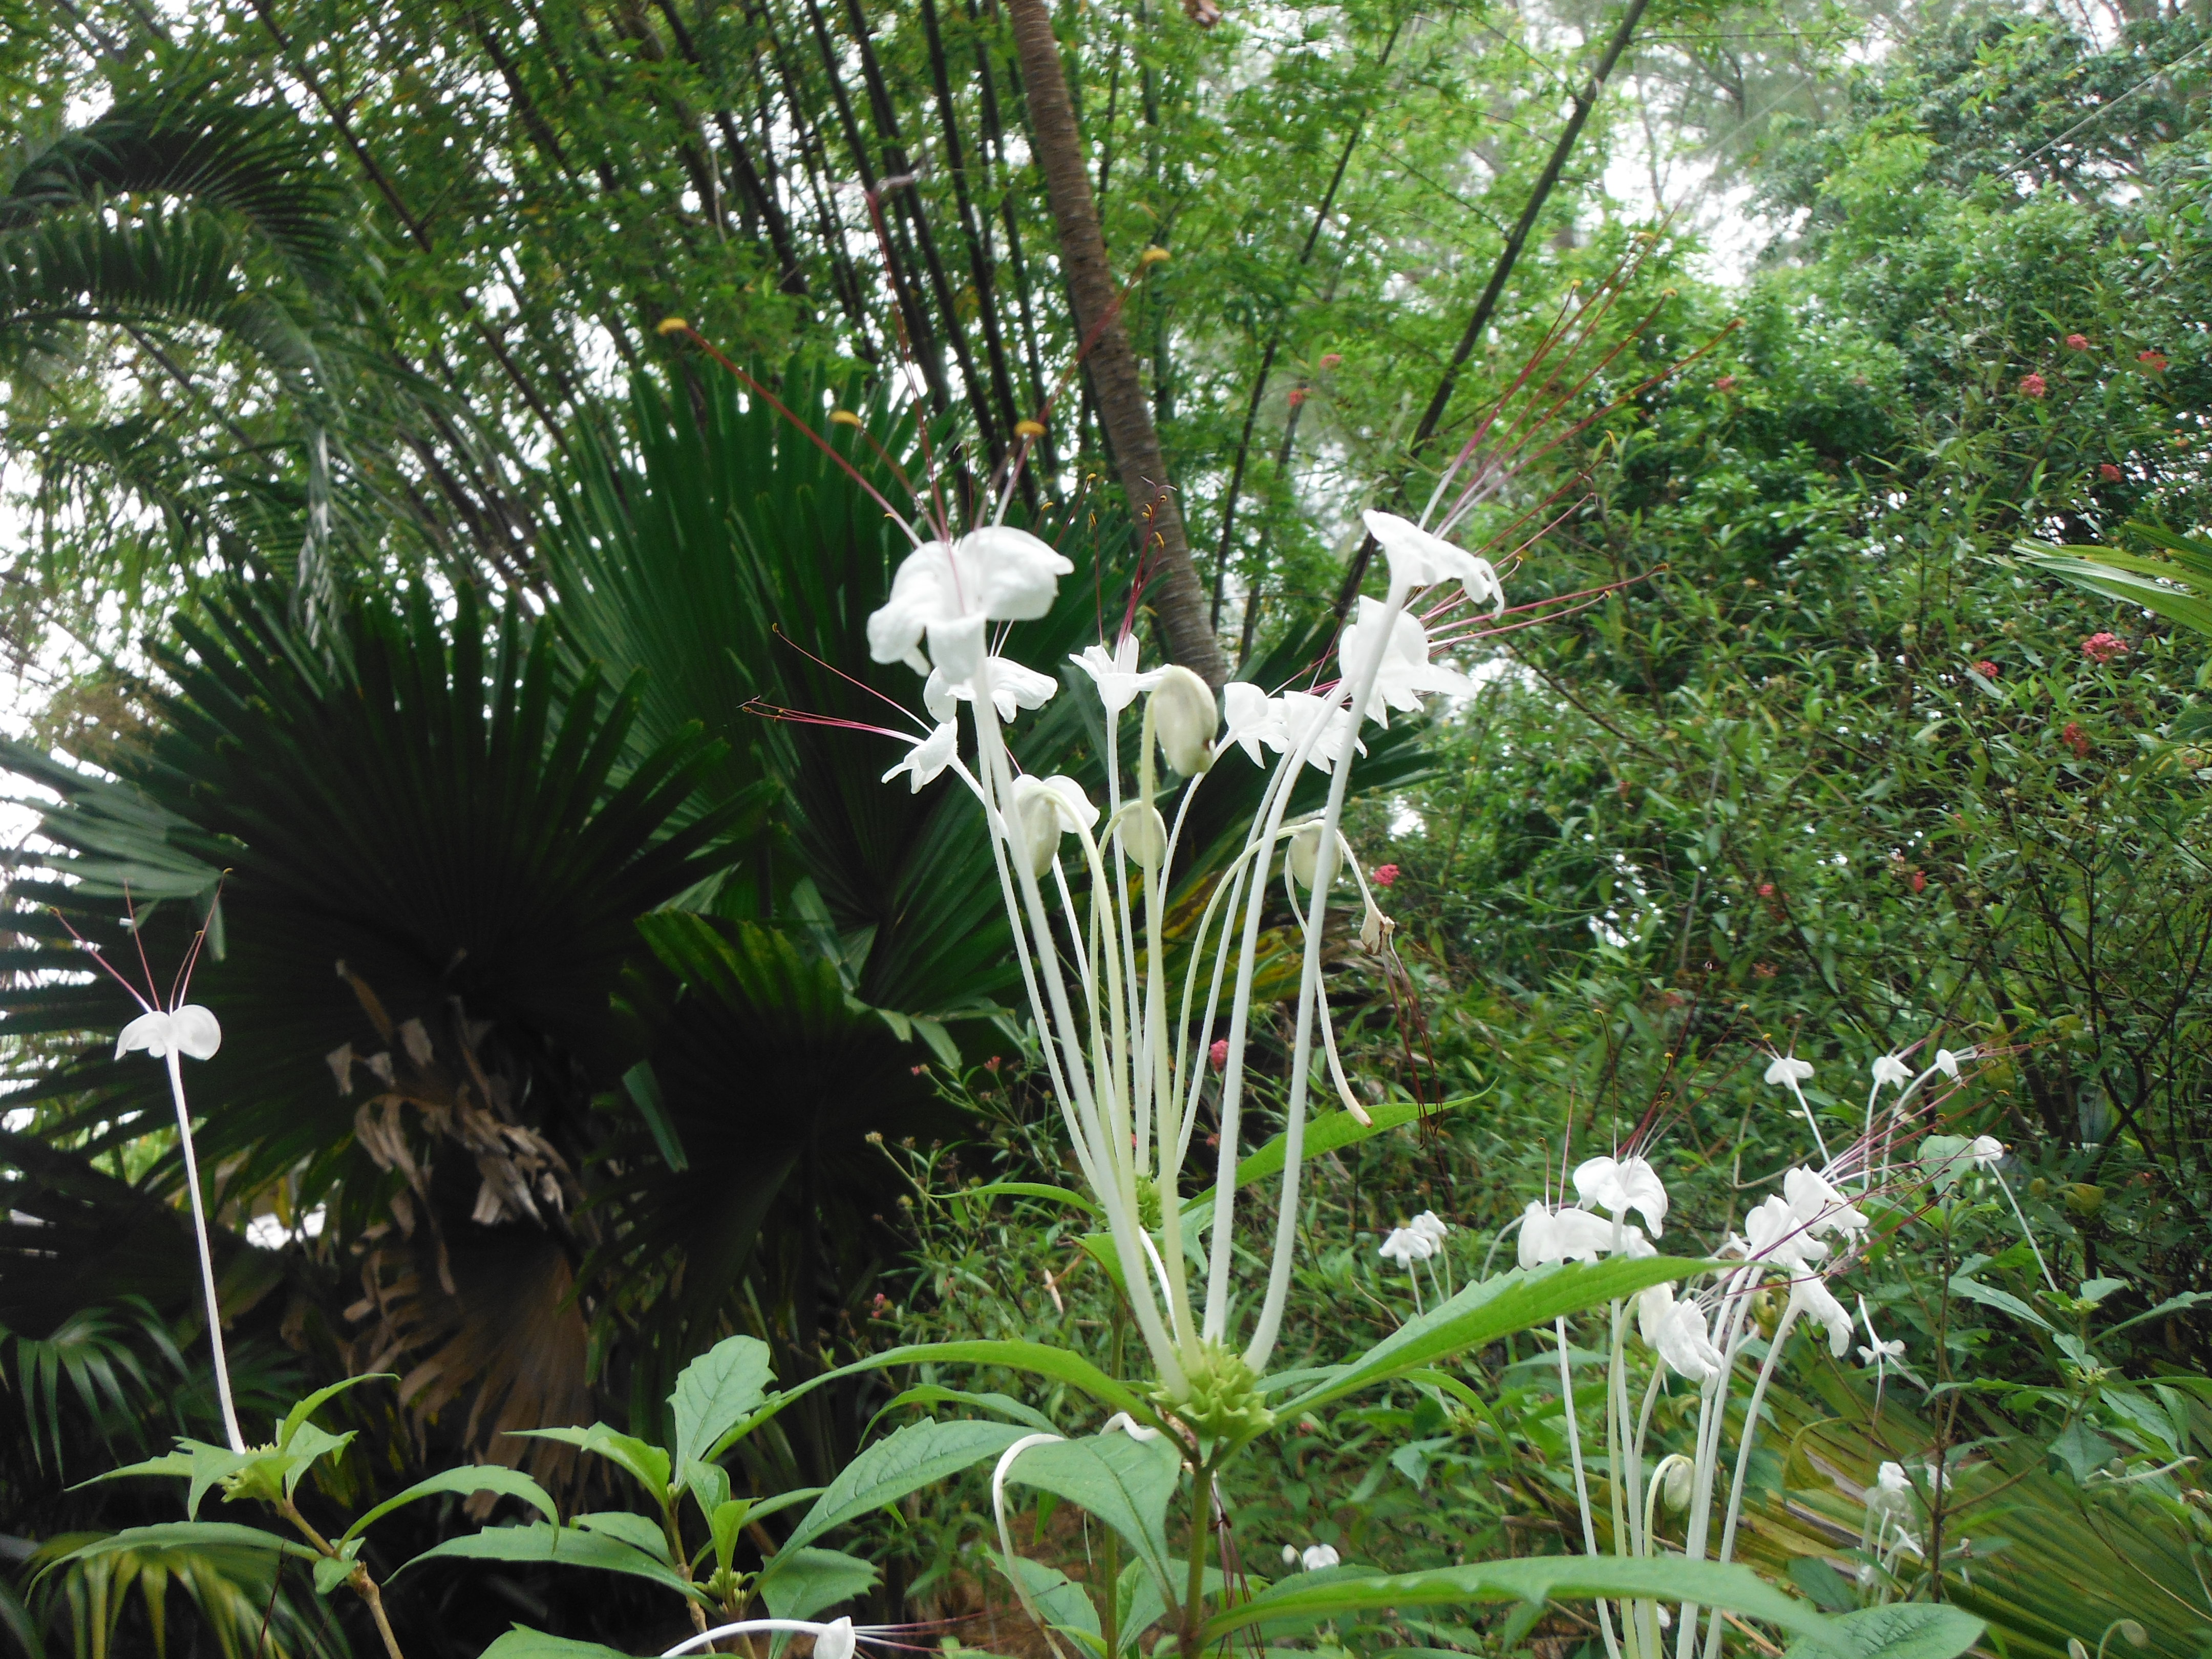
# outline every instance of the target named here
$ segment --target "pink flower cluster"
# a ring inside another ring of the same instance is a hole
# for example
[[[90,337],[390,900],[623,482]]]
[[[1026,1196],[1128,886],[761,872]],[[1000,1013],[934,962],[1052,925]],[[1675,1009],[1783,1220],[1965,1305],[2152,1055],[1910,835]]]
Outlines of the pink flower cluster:
[[[2107,631],[2100,631],[2083,641],[2081,648],[2084,656],[2101,665],[2109,664],[2115,657],[2127,653],[2128,647],[2124,641]]]

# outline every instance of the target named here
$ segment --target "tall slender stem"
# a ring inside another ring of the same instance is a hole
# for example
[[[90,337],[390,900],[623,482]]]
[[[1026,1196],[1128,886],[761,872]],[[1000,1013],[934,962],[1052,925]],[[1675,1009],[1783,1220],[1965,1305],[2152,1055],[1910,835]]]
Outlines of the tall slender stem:
[[[209,1231],[181,1071],[180,1055],[173,1042],[166,1056],[194,1223],[211,1353],[222,1415],[228,1440],[233,1452],[242,1453],[247,1449],[236,1415],[227,1363]]]

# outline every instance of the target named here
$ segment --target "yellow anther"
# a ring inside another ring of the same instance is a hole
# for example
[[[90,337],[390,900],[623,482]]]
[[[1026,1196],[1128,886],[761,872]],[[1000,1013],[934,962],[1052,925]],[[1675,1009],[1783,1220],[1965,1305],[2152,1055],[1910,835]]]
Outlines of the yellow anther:
[[[863,423],[860,416],[851,411],[842,409],[837,409],[831,411],[830,417],[832,423],[858,428],[861,427]]]
[[[680,316],[671,315],[663,319],[657,325],[656,332],[663,337],[690,331],[688,320]]]
[[[1138,262],[1140,267],[1152,265],[1168,261],[1170,256],[1167,250],[1156,245],[1146,247],[1139,256]]]
[[[1034,420],[1024,419],[1018,422],[1014,429],[1018,435],[1025,438],[1036,438],[1043,436],[1047,429],[1042,423]]]

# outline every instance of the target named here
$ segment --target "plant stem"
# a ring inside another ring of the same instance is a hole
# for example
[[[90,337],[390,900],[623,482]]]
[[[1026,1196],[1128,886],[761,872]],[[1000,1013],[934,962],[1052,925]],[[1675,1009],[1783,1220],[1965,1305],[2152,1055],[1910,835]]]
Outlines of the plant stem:
[[[236,1415],[228,1370],[210,1237],[178,1050],[172,1045],[166,1057],[172,1088],[198,1252],[209,1334],[222,1416],[231,1450],[242,1454],[247,1449]]]
[[[1209,1462],[1194,1468],[1187,1583],[1180,1651],[1185,1659],[1196,1659],[1200,1650],[1199,1639],[1203,1623],[1203,1574],[1209,1540],[1212,1464]]]
[[[346,1583],[368,1606],[390,1659],[405,1659],[382,1607],[380,1589],[365,1566],[355,1562]],[[277,1504],[279,1514],[297,1528],[319,1554],[327,1559],[338,1559],[338,1552],[304,1516],[289,1497]]]

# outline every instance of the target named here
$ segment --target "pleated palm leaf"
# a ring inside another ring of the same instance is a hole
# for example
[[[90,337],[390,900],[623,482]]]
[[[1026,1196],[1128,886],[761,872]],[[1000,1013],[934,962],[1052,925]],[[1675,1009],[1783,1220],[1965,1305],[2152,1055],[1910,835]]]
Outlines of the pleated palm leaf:
[[[510,612],[491,626],[465,590],[447,625],[419,588],[403,614],[371,597],[348,610],[337,653],[326,659],[252,594],[241,594],[160,653],[172,683],[155,737],[112,759],[116,780],[93,778],[20,749],[6,763],[62,793],[43,821],[53,853],[32,855],[12,884],[13,981],[3,1006],[29,1085],[15,1102],[46,1103],[47,1131],[78,1131],[94,1149],[133,1139],[161,1119],[159,1068],[113,1060],[107,1050],[131,1003],[75,951],[68,926],[135,967],[142,940],[162,989],[204,916],[210,930],[191,993],[224,1021],[224,1046],[193,1078],[201,1160],[234,1201],[277,1192],[292,1212],[326,1204],[332,1237],[365,1243],[357,1364],[408,1372],[404,1389],[426,1413],[462,1400],[462,1439],[483,1448],[499,1427],[569,1421],[588,1407],[583,1316],[570,1293],[591,1237],[579,1174],[598,1134],[591,1103],[635,1056],[611,1001],[641,916],[712,874],[762,792],[737,795],[670,830],[717,751],[695,728],[635,751],[635,686],[612,694],[589,672],[559,693],[552,637]],[[143,924],[136,939],[121,926],[127,885]],[[149,1180],[173,1191],[179,1170],[164,1162]]]

